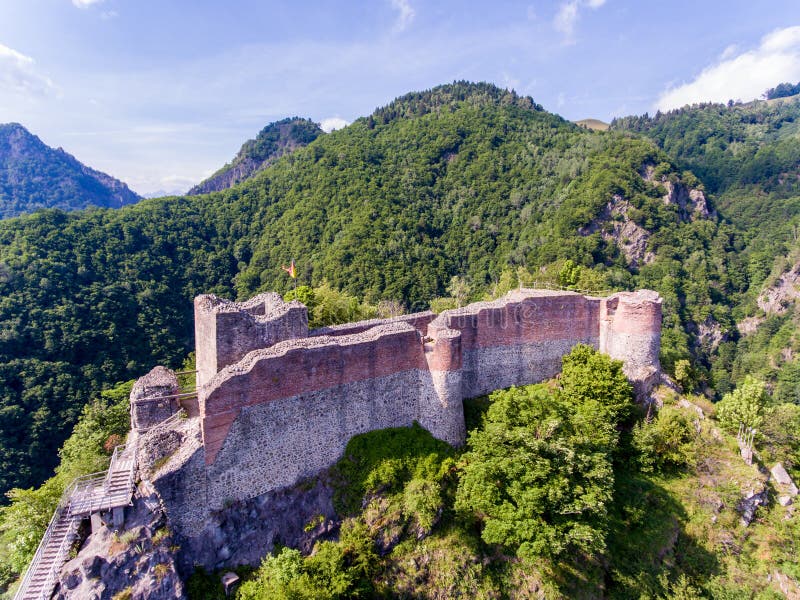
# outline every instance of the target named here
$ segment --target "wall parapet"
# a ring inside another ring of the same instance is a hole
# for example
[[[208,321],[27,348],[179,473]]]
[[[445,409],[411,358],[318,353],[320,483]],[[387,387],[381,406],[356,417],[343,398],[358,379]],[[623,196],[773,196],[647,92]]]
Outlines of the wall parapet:
[[[647,393],[659,372],[661,300],[653,291],[623,292],[604,298],[543,289],[518,289],[495,301],[476,303],[436,315],[430,311],[389,319],[379,319],[308,331],[306,308],[298,302],[285,303],[277,294],[262,294],[245,303],[228,302],[210,295],[195,299],[197,341],[199,428],[202,440],[192,467],[193,487],[201,486],[210,511],[232,500],[243,500],[290,485],[335,463],[351,436],[375,429],[419,423],[435,436],[457,446],[466,438],[462,400],[501,388],[538,382],[558,374],[563,356],[577,343],[588,344],[624,362],[626,373],[640,394]]]
[[[195,298],[195,327],[197,374],[198,387],[205,385],[216,373],[226,366],[236,363],[252,350],[271,346],[283,340],[308,337],[307,308],[298,301],[285,302],[278,293],[262,293],[245,302],[235,302],[222,299],[214,295],[202,295]]]

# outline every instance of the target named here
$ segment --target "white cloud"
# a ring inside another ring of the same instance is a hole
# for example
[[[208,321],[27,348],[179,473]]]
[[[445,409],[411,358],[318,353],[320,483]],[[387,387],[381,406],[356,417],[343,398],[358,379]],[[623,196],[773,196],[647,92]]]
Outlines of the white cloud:
[[[736,50],[726,50],[718,62],[705,68],[693,81],[667,89],[657,100],[655,107],[660,110],[669,110],[689,104],[703,102],[725,102],[730,99],[746,101],[758,98],[768,89],[782,82],[800,82],[800,26],[793,26],[775,31],[763,37],[758,48],[735,55]]]
[[[574,26],[578,16],[578,4],[577,0],[573,0],[562,4],[559,8],[554,20],[554,26],[556,30],[568,36],[572,35],[574,31]]]
[[[416,15],[415,11],[408,1],[409,0],[391,0],[392,7],[399,12],[394,27],[395,31],[400,32],[405,30],[411,23]]]
[[[36,73],[34,59],[4,45],[0,44],[0,92],[5,91],[28,95],[44,95],[55,90],[53,82],[48,78]]]
[[[720,60],[725,60],[735,55],[738,49],[738,45],[734,44],[729,44],[723,51],[720,56]]]
[[[105,0],[72,0],[73,5],[79,8],[84,9],[94,4],[99,4]]]
[[[337,129],[341,129],[349,125],[349,122],[339,117],[328,117],[330,118],[323,119],[320,124],[321,129],[327,133]]]
[[[603,6],[607,0],[568,0],[560,5],[558,10],[554,18],[553,25],[555,29],[564,35],[566,43],[572,43],[575,26],[580,14],[581,8],[587,8],[595,10]]]

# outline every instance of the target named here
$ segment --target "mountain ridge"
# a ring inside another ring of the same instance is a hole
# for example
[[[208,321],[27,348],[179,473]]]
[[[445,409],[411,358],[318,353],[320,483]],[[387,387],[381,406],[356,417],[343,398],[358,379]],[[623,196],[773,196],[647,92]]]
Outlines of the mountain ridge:
[[[218,191],[232,187],[252,177],[262,171],[279,158],[307,145],[324,133],[318,125],[309,119],[290,117],[267,125],[259,133],[256,138],[246,141],[232,161],[224,166],[208,178],[188,191],[186,195],[195,195]]]
[[[138,202],[141,197],[128,188],[127,184],[82,163],[62,148],[53,148],[47,145],[37,136],[18,123],[0,124],[0,218],[14,217],[43,208],[58,208],[64,210],[78,210],[95,206],[109,208],[117,208]]]

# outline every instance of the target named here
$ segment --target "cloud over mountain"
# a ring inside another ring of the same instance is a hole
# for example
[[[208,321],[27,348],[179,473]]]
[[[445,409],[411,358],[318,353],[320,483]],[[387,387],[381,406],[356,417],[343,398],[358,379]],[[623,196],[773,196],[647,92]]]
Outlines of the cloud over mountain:
[[[699,102],[725,102],[730,99],[746,101],[756,99],[768,89],[782,82],[800,82],[800,26],[792,26],[776,30],[763,37],[757,48],[738,53],[730,47],[723,53],[719,61],[703,69],[693,81],[670,88],[663,92],[655,104],[658,110],[668,110]]]

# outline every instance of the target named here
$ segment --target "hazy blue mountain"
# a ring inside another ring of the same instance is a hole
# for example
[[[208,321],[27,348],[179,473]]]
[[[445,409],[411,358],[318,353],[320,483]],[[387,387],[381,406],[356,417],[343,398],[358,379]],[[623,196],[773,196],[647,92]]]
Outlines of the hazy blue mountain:
[[[0,124],[0,218],[7,218],[31,212],[43,208],[57,208],[65,210],[83,209],[92,206],[115,208],[138,202],[141,198],[124,183],[104,173],[91,169],[60,148],[54,150],[18,123]]]

